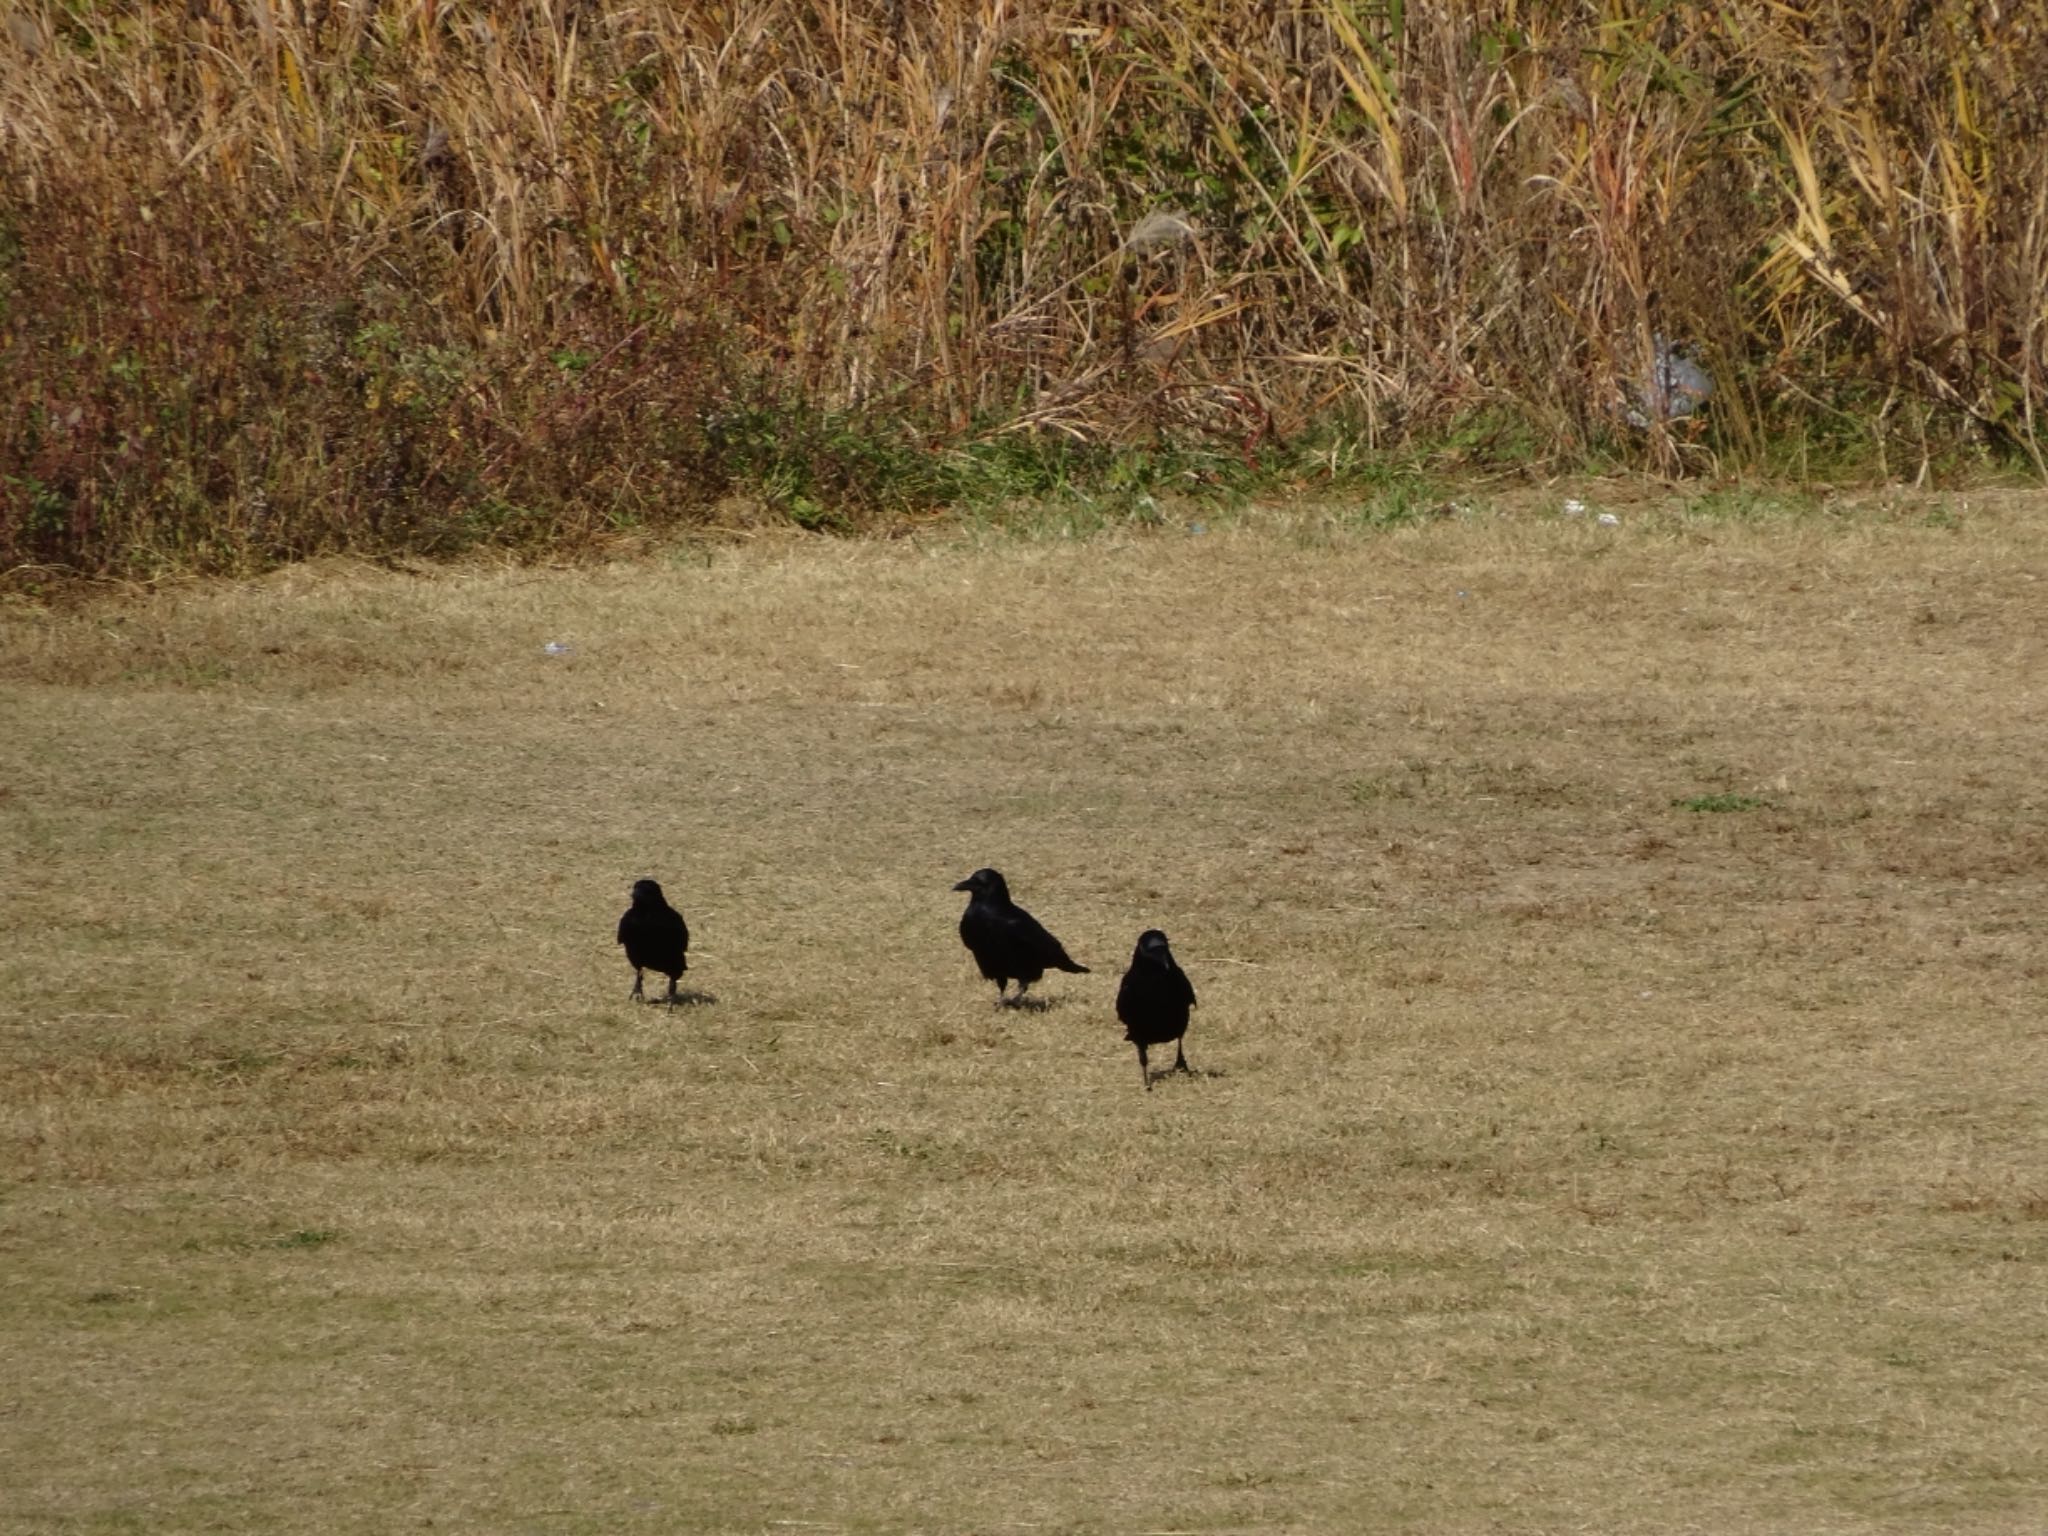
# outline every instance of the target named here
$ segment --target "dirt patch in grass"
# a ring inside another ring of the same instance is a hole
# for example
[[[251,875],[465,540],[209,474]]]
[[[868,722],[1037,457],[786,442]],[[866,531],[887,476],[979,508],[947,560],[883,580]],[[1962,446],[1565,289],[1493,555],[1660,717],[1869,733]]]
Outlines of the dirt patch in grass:
[[[1334,506],[1087,539],[946,536],[885,546],[774,540],[612,569],[407,577],[332,566],[154,600],[0,618],[0,925],[0,1487],[0,1529],[544,1530],[2020,1529],[2048,1508],[2044,956],[2048,500],[2013,495],[1737,517],[1685,502],[1632,502],[1618,527],[1543,505],[1475,506],[1428,525],[1367,535]],[[954,880],[991,863],[1094,973],[1044,982],[1045,1011],[998,1010],[956,940]],[[1165,928],[1201,992],[1184,1077],[1144,1094],[1110,1005],[1136,933]],[[698,1007],[634,1007],[610,928],[639,874],[659,877],[692,921]]]

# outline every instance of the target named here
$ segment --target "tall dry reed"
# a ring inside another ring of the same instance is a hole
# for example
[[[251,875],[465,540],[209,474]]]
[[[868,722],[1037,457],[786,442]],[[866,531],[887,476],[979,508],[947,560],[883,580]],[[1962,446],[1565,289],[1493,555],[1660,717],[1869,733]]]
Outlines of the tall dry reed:
[[[436,550],[482,539],[557,543],[697,511],[750,477],[804,507],[871,504],[907,461],[969,445],[1183,441],[1254,459],[1335,426],[1384,449],[1433,444],[1555,463],[1616,454],[1668,472],[1756,467],[1814,450],[1916,473],[1945,445],[1973,444],[2041,466],[2048,421],[2048,20],[2009,0],[1484,3],[930,0],[530,0],[13,2],[0,45],[0,568],[117,571],[253,565],[327,547]],[[1659,409],[1658,361],[1676,347],[1713,381],[1712,400],[1689,417]],[[912,479],[906,498],[944,499],[948,481]]]

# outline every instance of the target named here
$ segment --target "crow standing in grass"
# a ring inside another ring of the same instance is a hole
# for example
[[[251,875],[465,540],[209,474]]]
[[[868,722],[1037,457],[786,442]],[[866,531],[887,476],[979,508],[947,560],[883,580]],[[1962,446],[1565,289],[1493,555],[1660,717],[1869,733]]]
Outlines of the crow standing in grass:
[[[1190,981],[1174,960],[1165,933],[1155,929],[1140,934],[1130,965],[1120,984],[1116,1006],[1118,1018],[1126,1025],[1126,1039],[1135,1045],[1147,1091],[1153,1087],[1148,1062],[1148,1047],[1173,1042],[1177,1046],[1173,1071],[1190,1072],[1181,1043],[1197,998]]]
[[[998,1003],[1022,1003],[1026,989],[1050,968],[1072,973],[1087,973],[1088,968],[1073,961],[1058,940],[1027,912],[1012,902],[1003,876],[993,869],[983,867],[952,888],[972,894],[960,924],[960,938],[973,955],[981,974],[998,985]],[[1018,982],[1015,998],[1003,995],[1011,978]]]
[[[667,1001],[672,1007],[677,1001],[677,979],[687,968],[688,929],[682,915],[669,905],[657,881],[642,878],[632,886],[631,905],[618,922],[617,940],[637,974],[630,998],[643,998],[643,970],[652,969],[669,977]]]

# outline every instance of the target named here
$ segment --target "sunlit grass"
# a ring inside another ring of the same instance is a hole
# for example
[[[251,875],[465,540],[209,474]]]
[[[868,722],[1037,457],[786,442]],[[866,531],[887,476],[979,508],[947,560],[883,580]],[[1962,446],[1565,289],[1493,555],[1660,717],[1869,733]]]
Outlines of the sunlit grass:
[[[763,536],[669,561],[551,573],[474,567],[427,578],[343,565],[0,619],[0,926],[1,1525],[20,1530],[640,1530],[2021,1529],[2048,1500],[2040,945],[2047,826],[2040,797],[2039,497],[1975,499],[1958,527],[1929,527],[1912,501],[1804,518],[1725,519],[1589,486],[1619,529],[1470,495],[1470,512],[1364,532],[1348,505],[1254,508],[1197,536],[1183,521],[1062,539],[948,532],[878,545]],[[992,863],[1094,973],[1048,979],[1044,1013],[996,1010],[955,935],[957,878]],[[1186,1052],[1203,1075],[1141,1090],[1110,1004],[1134,935],[1161,926],[1200,990]],[[636,1006],[610,930],[639,874],[656,875],[690,918],[699,1007]],[[1674,807],[1692,795],[1759,801],[1738,815]]]

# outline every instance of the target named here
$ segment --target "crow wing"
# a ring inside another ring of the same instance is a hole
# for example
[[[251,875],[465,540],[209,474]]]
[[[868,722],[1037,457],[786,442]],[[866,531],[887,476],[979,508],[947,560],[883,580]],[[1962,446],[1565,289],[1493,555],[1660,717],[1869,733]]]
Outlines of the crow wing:
[[[999,915],[1006,941],[1019,956],[1028,958],[1042,967],[1077,972],[1086,970],[1071,959],[1058,939],[1027,911],[1013,904]]]
[[[971,902],[960,923],[962,941],[972,951],[985,976],[1037,978],[1049,967],[1078,973],[1086,971],[1069,957],[1060,942],[1029,913],[1013,903],[1000,905],[978,899]]]

